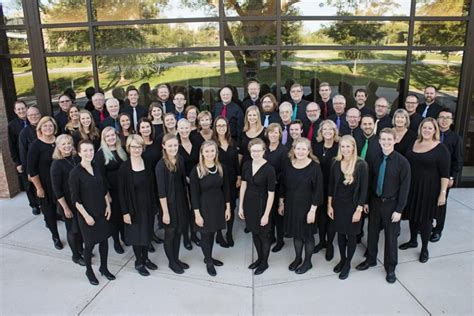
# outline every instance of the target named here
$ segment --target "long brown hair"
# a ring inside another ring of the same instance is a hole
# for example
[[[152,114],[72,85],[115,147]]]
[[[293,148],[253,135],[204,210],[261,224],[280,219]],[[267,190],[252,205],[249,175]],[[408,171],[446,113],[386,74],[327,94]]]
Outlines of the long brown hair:
[[[228,121],[227,118],[226,118],[222,116],[218,116],[214,121],[213,126],[212,140],[213,140],[219,145],[217,146],[221,146],[221,145],[217,131],[216,125],[219,120],[224,120],[227,126],[227,128],[226,132],[224,136],[230,147],[232,144],[232,140],[230,132],[230,126]]]
[[[89,127],[89,133],[86,133],[82,124],[83,123],[80,123],[79,130],[80,136],[81,134],[81,139],[86,140],[88,139],[91,140],[99,139],[99,132],[95,124],[92,114],[88,110],[82,109],[79,114],[79,115],[83,114],[87,114],[90,118],[91,119],[91,123]]]
[[[215,148],[216,154],[214,159],[214,163],[218,172],[221,178],[222,176],[223,178],[223,170],[222,166],[219,161],[218,156],[218,146],[216,142],[212,140],[207,140],[209,141],[204,141],[201,146],[200,151],[199,162],[197,166],[197,171],[199,179],[201,179],[208,175],[210,173],[208,168],[206,166],[204,161],[205,161],[203,154],[203,150],[207,147],[212,146]]]
[[[162,149],[162,158],[164,162],[167,169],[172,172],[176,172],[178,165],[179,153],[177,153],[176,158],[174,164],[171,160],[166,151],[164,147],[165,143],[170,140],[174,140],[178,141],[178,137],[170,133],[163,135],[162,144],[163,148]]]

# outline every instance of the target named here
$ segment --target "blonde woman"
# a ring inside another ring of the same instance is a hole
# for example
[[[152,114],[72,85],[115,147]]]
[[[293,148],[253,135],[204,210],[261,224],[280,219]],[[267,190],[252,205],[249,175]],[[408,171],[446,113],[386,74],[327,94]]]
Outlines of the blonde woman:
[[[368,171],[367,162],[357,157],[357,149],[355,141],[353,137],[349,135],[345,135],[340,140],[338,154],[331,168],[329,177],[327,211],[328,215],[334,222],[334,228],[338,235],[338,242],[341,261],[334,267],[334,272],[339,273],[339,279],[343,280],[348,277],[351,266],[351,261],[355,252],[357,241],[357,235],[361,230],[361,216],[367,200],[368,178]]]
[[[239,159],[242,165],[245,161],[251,160],[250,153],[248,149],[248,145],[251,140],[258,138],[264,140],[265,131],[261,121],[261,117],[260,112],[257,106],[249,106],[246,111],[244,121],[244,127],[243,131],[240,135],[239,154]]]
[[[200,147],[203,142],[206,141],[211,140],[213,134],[212,125],[212,114],[208,111],[203,111],[198,114],[197,118],[198,124],[198,129],[192,132],[190,136],[191,141],[199,147]]]
[[[408,112],[404,109],[397,109],[394,114],[392,121],[393,129],[396,133],[395,146],[395,150],[405,156],[408,151],[413,145],[415,141],[417,136],[415,132],[409,129],[410,124],[410,120]]]
[[[195,227],[197,231],[201,233],[201,245],[208,274],[214,276],[217,274],[214,266],[223,266],[222,262],[212,257],[212,250],[214,242],[214,237],[216,232],[225,228],[227,222],[230,218],[230,193],[228,179],[222,166],[218,158],[218,145],[213,141],[205,141],[200,148],[199,164],[192,170],[190,182],[191,194],[191,202],[195,217]]]
[[[94,145],[96,152],[100,146],[100,137],[98,128],[95,125],[92,114],[86,110],[80,110],[80,125],[78,131],[73,134],[73,138],[76,145],[82,140],[91,140]]]
[[[290,161],[286,165],[281,175],[279,208],[278,212],[284,216],[284,230],[293,239],[295,251],[295,259],[289,266],[289,271],[294,271],[298,274],[303,274],[312,268],[311,260],[315,244],[314,235],[316,231],[315,219],[318,206],[323,203],[323,183],[322,174],[317,159],[312,153],[310,141],[305,138],[299,138],[294,141],[289,155]],[[305,251],[305,257],[303,262],[302,256],[303,246]]]
[[[80,123],[80,112],[79,108],[75,105],[72,105],[68,113],[68,121],[64,128],[64,132],[71,135],[74,133],[79,131]]]

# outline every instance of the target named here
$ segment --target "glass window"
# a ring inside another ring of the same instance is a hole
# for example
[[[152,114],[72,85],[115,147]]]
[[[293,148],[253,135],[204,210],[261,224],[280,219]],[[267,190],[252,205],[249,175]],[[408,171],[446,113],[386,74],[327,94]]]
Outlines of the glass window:
[[[24,23],[24,17],[22,5],[22,2],[17,0],[2,0],[0,3],[2,7],[3,11],[3,23],[6,25],[23,25]]]
[[[87,11],[86,0],[78,0],[70,1],[54,0],[56,1],[48,0],[39,0],[39,7],[40,11],[41,23],[46,24],[70,23],[81,22],[87,22]]]
[[[248,16],[276,16],[276,0],[262,0],[258,1],[238,0],[223,0],[224,8],[226,16],[241,16],[239,17]]]
[[[276,23],[269,21],[233,21],[226,23],[230,32],[228,32],[226,28],[224,31],[224,39],[226,46],[257,45],[276,45]]]
[[[25,29],[11,29],[7,30],[0,30],[0,32],[6,34],[8,45],[8,52],[11,54],[16,54],[29,53],[28,41],[26,31]],[[7,53],[3,51],[4,45],[1,45],[2,53]],[[2,34],[2,39],[4,35]]]
[[[428,85],[434,85],[438,90],[438,95],[437,102],[444,106],[448,106],[455,112],[457,102],[463,54],[463,51],[414,51],[410,76],[410,81],[409,90],[413,93],[419,94],[421,103],[423,100],[423,89]]]
[[[28,58],[11,58],[11,66],[13,70],[13,74],[16,91],[18,98],[22,99],[31,100],[35,100],[35,91],[32,72],[31,64],[31,60]],[[2,60],[2,68],[3,66],[3,58]]]
[[[217,22],[206,23],[196,22],[194,23],[176,23],[149,25],[139,25],[117,26],[98,27],[94,28],[94,33],[96,40],[96,46],[98,49],[125,48],[173,48],[177,47],[181,48],[192,47],[214,47],[219,46],[219,31]]]
[[[408,34],[408,22],[396,21],[313,21],[297,21],[291,22],[287,21],[282,23],[282,39],[283,45],[382,45],[386,46],[395,45],[406,45]]]
[[[306,95],[310,93],[310,81],[316,79],[322,82],[328,82],[332,87],[333,94],[339,93],[345,96],[349,107],[355,104],[353,96],[355,90],[359,88],[366,88],[369,92],[369,98],[368,105],[373,105],[377,97],[384,96],[391,102],[398,102],[399,90],[399,81],[404,78],[406,51],[366,51],[358,50],[304,51],[295,51],[287,50],[282,52],[282,63],[281,68],[282,78],[282,85],[288,78],[305,85],[304,91]]]
[[[63,92],[66,88],[72,88],[76,93],[76,103],[81,106],[84,106],[87,101],[84,92],[89,86],[94,86],[93,73],[91,61],[91,58],[87,56],[69,56],[67,57],[50,57],[46,58],[49,82],[51,97],[54,98]]]
[[[369,0],[342,1],[308,0],[298,0],[294,1],[286,0],[281,0],[282,15],[297,16],[340,16],[344,15],[355,16],[405,16],[410,14],[410,0],[389,1]]]
[[[46,52],[66,52],[89,51],[90,49],[89,32],[87,27],[79,27],[75,28],[69,27],[67,28],[51,28],[43,29],[43,37],[45,49]]]
[[[416,16],[462,16],[468,15],[469,10],[470,0],[416,0]]]
[[[93,12],[94,17],[98,21],[136,20],[147,19],[176,18],[214,17],[218,16],[218,0],[200,1],[185,1],[173,0],[169,1],[141,0],[114,0],[112,6],[110,1],[98,0],[92,0]]]
[[[241,101],[245,96],[244,88],[248,79],[257,79],[261,85],[261,91],[270,92],[272,87],[276,84],[276,50],[263,50],[265,51],[250,50],[242,51],[239,50],[235,51],[225,51],[225,78],[226,84],[230,84],[238,88],[239,97]]]
[[[466,31],[466,22],[448,21],[416,21],[415,25],[414,44],[422,46],[428,45],[445,46],[464,46],[464,42]]]

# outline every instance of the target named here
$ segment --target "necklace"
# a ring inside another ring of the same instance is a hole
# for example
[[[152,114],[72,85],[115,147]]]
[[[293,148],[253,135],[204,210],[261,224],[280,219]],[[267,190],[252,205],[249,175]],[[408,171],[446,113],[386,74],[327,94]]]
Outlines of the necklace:
[[[323,147],[323,152],[322,156],[325,157],[327,153],[331,148],[326,148],[324,145]]]
[[[217,172],[217,167],[213,166],[215,167],[211,167],[216,169],[213,171],[212,172],[210,168],[207,168],[210,174],[216,174]]]
[[[78,163],[77,163],[72,155],[67,157],[66,157],[63,159],[67,162],[73,167],[77,166]]]

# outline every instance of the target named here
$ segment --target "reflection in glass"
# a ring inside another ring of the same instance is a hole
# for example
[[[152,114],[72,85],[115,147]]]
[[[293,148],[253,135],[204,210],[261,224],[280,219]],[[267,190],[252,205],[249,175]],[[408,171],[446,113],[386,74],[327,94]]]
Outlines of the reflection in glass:
[[[43,29],[43,36],[45,48],[46,52],[69,52],[86,51],[90,50],[89,32],[87,27],[77,27],[75,28],[69,27],[67,28],[51,28]]]
[[[455,111],[457,100],[463,53],[462,51],[414,51],[410,76],[410,85],[409,90],[420,95],[422,101],[423,89],[428,85],[432,85],[438,89],[438,103],[449,107]]]
[[[448,21],[416,21],[415,26],[414,41],[415,45],[425,45],[448,46],[464,46],[464,43],[466,31],[466,22]]]
[[[276,84],[276,51],[272,50],[258,51],[250,51],[225,51],[225,77],[226,83],[238,87],[239,97],[241,100],[245,97],[244,90],[248,80],[253,78],[258,80],[261,84],[261,90],[270,89]]]
[[[469,10],[470,0],[416,0],[416,16],[462,16],[468,15]]]
[[[311,79],[316,78],[323,82],[328,82],[332,86],[333,94],[337,92],[345,96],[349,106],[354,105],[353,92],[359,88],[369,89],[370,101],[375,101],[376,97],[384,96],[391,102],[395,102],[399,95],[398,86],[400,80],[404,78],[406,51],[374,51],[341,50],[337,51],[282,51],[281,82],[291,78],[305,86],[305,94],[311,93],[310,88]]]
[[[284,45],[407,45],[408,29],[408,22],[396,21],[332,21],[299,21],[295,22],[282,22],[282,33],[289,36],[282,36],[282,41]]]
[[[151,48],[155,47],[162,48],[173,48],[177,47],[181,48],[190,47],[214,47],[219,45],[219,36],[218,23],[207,23],[195,22],[193,23],[173,23],[167,24],[145,25],[111,26],[94,28],[94,33],[96,40],[96,47],[99,49],[140,48]]]
[[[197,0],[143,0],[92,0],[93,15],[97,21],[139,20],[144,19],[177,18],[212,17],[218,16],[218,0],[207,0],[203,1]]]
[[[406,16],[410,14],[410,0],[389,1],[371,0],[354,0],[350,1],[340,0],[297,0],[293,1],[287,0],[281,0],[282,15],[315,16],[341,16],[345,15],[352,16]]]
[[[3,23],[6,25],[23,25],[24,23],[24,18],[22,6],[22,2],[17,0],[2,0],[0,3],[2,7],[3,13]]]
[[[276,15],[276,0],[223,0],[225,15],[228,16],[272,16]]]
[[[63,0],[59,1],[43,0],[38,0],[39,10],[40,8],[41,23],[46,24],[68,23],[81,22],[87,22],[87,13],[86,0]]]
[[[35,91],[34,87],[32,71],[31,66],[31,62],[29,58],[11,58],[11,64],[13,72],[15,87],[18,98],[35,99]]]
[[[254,45],[276,45],[276,23],[269,21],[233,21],[231,22],[227,22],[224,26],[224,41],[227,46]]]
[[[20,30],[11,29],[7,30],[3,30],[1,31],[0,32],[5,33],[7,39],[8,45],[8,50],[10,54],[17,54],[28,53],[29,51],[26,30]],[[3,35],[2,33],[2,37],[3,39]],[[3,45],[0,46],[3,47]]]

